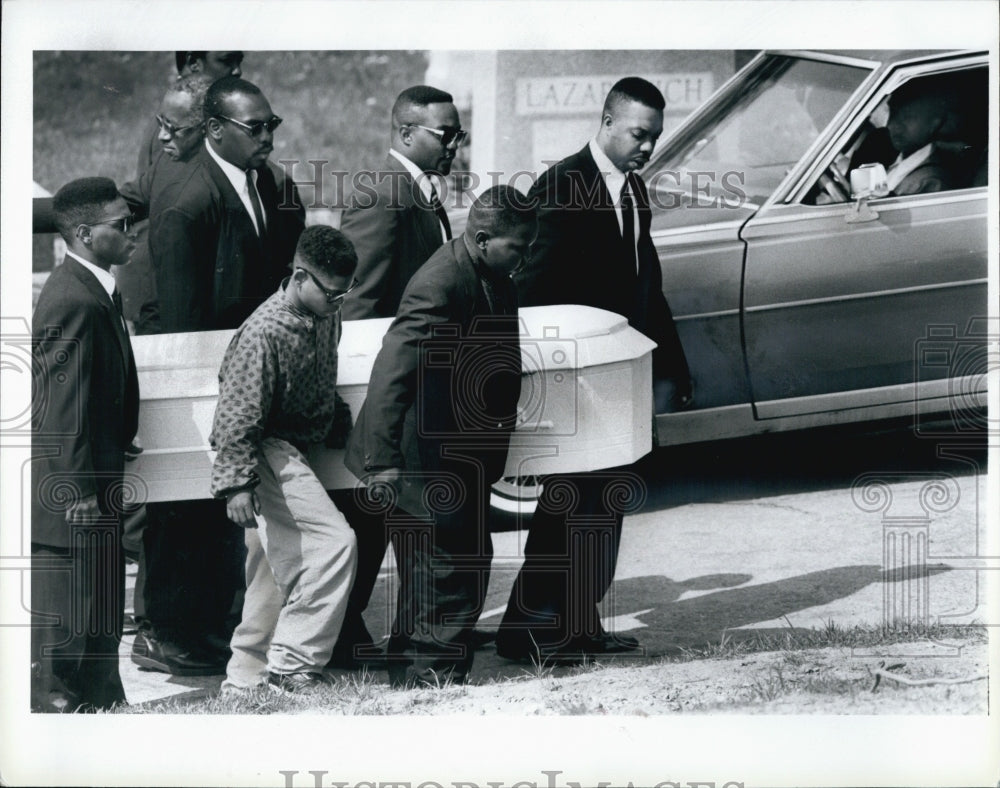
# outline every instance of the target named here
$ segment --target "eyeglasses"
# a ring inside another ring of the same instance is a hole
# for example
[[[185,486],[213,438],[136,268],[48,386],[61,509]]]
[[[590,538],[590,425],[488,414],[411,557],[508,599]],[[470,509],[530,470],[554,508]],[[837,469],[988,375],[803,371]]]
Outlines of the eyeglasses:
[[[249,137],[254,138],[260,136],[265,130],[270,133],[274,131],[283,121],[283,119],[275,115],[266,120],[256,120],[246,123],[224,115],[215,115],[216,118],[223,120],[228,121],[241,128]]]
[[[112,227],[124,233],[128,233],[134,224],[134,218],[131,214],[114,220],[109,220],[101,222],[90,222],[89,226],[99,225]]]
[[[354,278],[349,288],[343,291],[327,289],[312,272],[304,268],[300,268],[312,279],[314,283],[323,293],[328,304],[333,304],[343,301],[346,297],[359,283],[358,279]]]
[[[407,125],[419,128],[427,131],[438,137],[443,147],[449,147],[453,142],[460,146],[468,136],[468,131],[458,128],[447,127],[442,129],[438,128],[427,127],[419,124],[411,123]]]
[[[156,115],[156,120],[161,131],[172,137],[188,130],[202,126],[202,123],[193,124],[185,126],[175,126],[167,119],[160,115]]]

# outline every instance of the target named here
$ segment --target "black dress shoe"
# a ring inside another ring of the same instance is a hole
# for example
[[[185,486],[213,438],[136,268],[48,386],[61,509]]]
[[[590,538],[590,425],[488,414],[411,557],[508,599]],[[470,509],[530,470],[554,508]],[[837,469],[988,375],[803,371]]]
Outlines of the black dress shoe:
[[[221,660],[197,653],[175,643],[159,639],[149,634],[139,633],[136,637],[131,654],[132,662],[144,668],[180,676],[194,676],[217,675],[225,672],[225,663]]]
[[[517,646],[506,644],[498,639],[496,649],[497,653],[501,658],[511,661],[525,664],[546,665],[572,665],[580,663],[584,657],[584,653],[572,644],[568,644],[556,647],[547,645]]]
[[[199,650],[212,657],[227,661],[231,656],[230,638],[212,632],[208,632],[201,636],[198,644]]]

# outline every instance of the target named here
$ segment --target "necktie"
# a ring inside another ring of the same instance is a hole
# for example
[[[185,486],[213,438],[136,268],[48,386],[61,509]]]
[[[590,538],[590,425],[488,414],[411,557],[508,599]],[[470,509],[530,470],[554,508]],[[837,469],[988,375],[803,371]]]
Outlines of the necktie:
[[[622,231],[624,251],[626,258],[636,263],[635,245],[634,212],[634,204],[630,191],[628,178],[622,187],[620,203],[622,214]]]
[[[262,208],[252,175],[252,170],[246,170],[247,188],[256,221],[259,239],[263,240],[266,230]]]
[[[430,201],[432,207],[439,219],[444,229],[445,234],[447,241],[452,239],[450,224],[445,210],[439,198],[433,183],[430,183],[430,190],[431,194]]]
[[[112,293],[112,300],[122,323],[123,329],[126,329],[126,334],[127,332],[123,309],[123,300],[120,292],[116,287]]]

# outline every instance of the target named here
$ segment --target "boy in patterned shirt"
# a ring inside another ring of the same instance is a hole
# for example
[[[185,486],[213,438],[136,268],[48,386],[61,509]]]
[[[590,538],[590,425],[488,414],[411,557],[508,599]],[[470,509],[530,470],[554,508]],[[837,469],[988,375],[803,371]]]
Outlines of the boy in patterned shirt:
[[[341,445],[350,421],[335,393],[343,297],[358,283],[353,279],[358,257],[347,237],[327,225],[307,227],[298,241],[291,277],[238,328],[225,354],[220,372],[220,389],[210,442],[217,453],[212,472],[211,494],[226,498],[228,518],[245,529],[247,590],[240,624],[234,632],[224,689],[244,689],[265,681],[281,690],[294,691],[319,684],[340,631],[356,567],[355,535],[316,477],[306,458],[311,444]]]

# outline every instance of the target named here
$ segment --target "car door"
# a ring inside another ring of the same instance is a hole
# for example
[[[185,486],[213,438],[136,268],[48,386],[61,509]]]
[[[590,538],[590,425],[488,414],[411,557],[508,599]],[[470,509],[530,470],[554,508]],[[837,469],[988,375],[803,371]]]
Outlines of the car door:
[[[893,90],[908,80],[946,72],[985,70],[982,58],[972,56],[945,61],[935,60],[896,69],[859,109],[820,162],[795,186],[762,208],[741,230],[746,247],[742,314],[746,359],[756,418],[767,419],[913,402],[915,382],[919,398],[947,395],[948,379],[962,374],[945,364],[922,367],[917,350],[922,340],[952,336],[962,338],[972,329],[971,321],[987,314],[987,194],[984,186],[870,200],[878,218],[853,224],[845,221],[850,204],[809,204],[807,198],[838,152],[842,152],[869,113]]]

